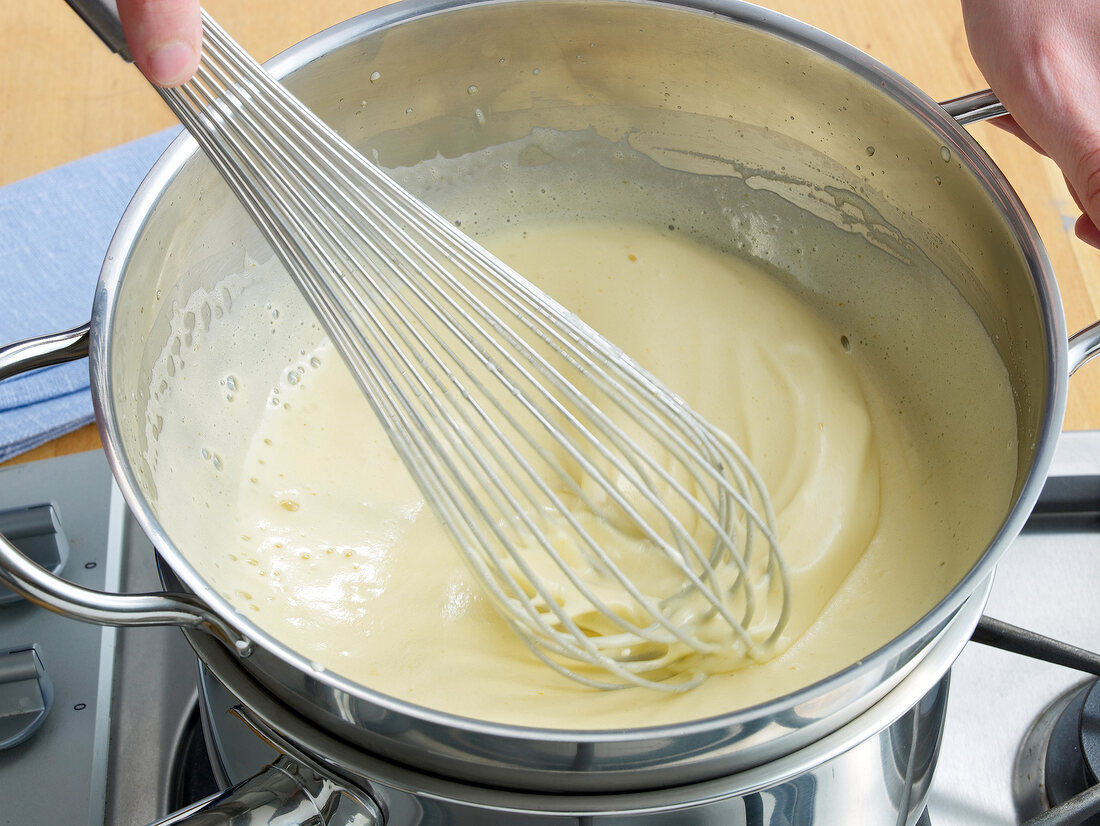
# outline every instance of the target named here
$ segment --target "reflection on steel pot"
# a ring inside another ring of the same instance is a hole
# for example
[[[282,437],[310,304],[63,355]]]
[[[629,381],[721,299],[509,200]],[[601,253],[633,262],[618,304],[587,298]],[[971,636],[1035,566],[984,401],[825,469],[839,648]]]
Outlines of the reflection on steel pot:
[[[1010,506],[975,557],[926,614],[874,653],[810,686],[751,708],[685,723],[623,730],[570,731],[488,723],[414,706],[326,670],[264,631],[211,585],[182,532],[166,532],[150,459],[159,427],[146,421],[156,363],[173,334],[161,310],[217,288],[221,278],[265,257],[265,248],[190,139],[178,140],[158,163],[124,216],[102,272],[91,323],[91,368],[97,415],[109,460],[128,503],[166,561],[166,582],[188,596],[105,597],[64,586],[22,562],[10,544],[0,545],[3,581],[46,604],[82,619],[121,624],[173,623],[210,629],[233,646],[249,676],[311,723],[367,751],[453,779],[536,791],[615,792],[685,785],[764,765],[798,751],[848,724],[914,673],[923,674],[922,693],[936,686],[947,667],[914,672],[1021,527],[1040,489],[1062,421],[1068,375],[1100,348],[1096,325],[1067,343],[1056,287],[1035,231],[1004,179],[947,113],[905,82],[854,49],[779,15],[737,2],[681,4],[619,0],[517,0],[482,4],[406,3],[373,12],[311,38],[269,65],[320,115],[387,167],[403,167],[436,157],[456,159],[544,130],[621,139],[668,171],[744,185],[747,198],[721,240],[783,273],[794,289],[822,313],[869,334],[911,380],[914,394],[940,399],[940,385],[966,382],[967,358],[950,335],[923,334],[917,321],[937,319],[928,329],[953,330],[954,321],[928,302],[946,291],[959,296],[1006,370],[1015,407],[1017,456]],[[80,332],[58,344],[23,345],[0,354],[0,378],[42,363],[42,350],[76,358]],[[819,238],[827,238],[836,260],[804,254]],[[881,270],[857,266],[864,259],[894,262]],[[986,409],[955,411],[981,422]],[[905,305],[886,307],[888,295],[905,296]],[[868,298],[887,279],[894,291]],[[964,469],[980,480],[987,469],[973,465]]]

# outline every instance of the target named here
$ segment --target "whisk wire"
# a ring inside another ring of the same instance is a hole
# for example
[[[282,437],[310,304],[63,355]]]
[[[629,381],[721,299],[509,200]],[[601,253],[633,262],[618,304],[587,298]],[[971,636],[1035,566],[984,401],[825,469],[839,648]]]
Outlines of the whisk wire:
[[[599,607],[604,610],[609,610],[586,589],[579,577],[572,576],[572,580],[573,584],[585,593]],[[642,594],[636,590],[628,580],[622,579],[621,584],[628,588],[636,599],[644,600]],[[479,454],[470,448],[470,456],[479,463],[483,471],[492,476],[492,472],[485,464],[480,461]],[[532,532],[538,534],[542,544],[551,547],[548,540],[545,540],[537,530],[536,526],[528,520],[527,529]],[[623,623],[624,629],[629,631],[647,636],[645,630],[633,625],[627,625]],[[513,499],[509,503],[512,510],[521,514],[525,513],[521,505]],[[563,503],[553,497],[551,504],[557,508],[563,509],[563,513],[568,514]],[[598,553],[603,553],[595,541],[588,538],[587,543],[592,549]],[[484,424],[491,427],[494,427],[492,419],[488,416],[483,414]],[[543,495],[553,495],[547,486],[541,485]],[[510,480],[514,483],[518,483],[521,480],[513,473]],[[528,579],[535,580],[529,569],[524,572]],[[512,458],[517,460],[521,458],[517,452],[512,451]],[[667,630],[675,632],[678,631],[666,622]],[[429,394],[431,393],[431,388],[426,386],[422,389]],[[365,312],[370,312],[370,307],[366,305],[362,305]],[[561,562],[562,568],[571,573],[565,563]],[[411,343],[402,335],[404,345],[408,345]],[[484,445],[491,448],[491,444],[486,440],[483,439]],[[500,464],[504,469],[508,469],[508,465],[504,463]],[[651,604],[647,605],[651,611],[655,611],[655,609]],[[531,475],[531,477],[541,482],[538,476]],[[530,501],[535,501],[535,498],[529,496]],[[578,530],[581,531],[579,525],[574,523]],[[334,266],[330,260],[327,266]],[[460,406],[458,409],[460,413],[464,412]],[[680,635],[681,639],[685,642],[689,642]],[[468,442],[464,445],[469,448]],[[461,436],[461,430],[457,433]],[[477,432],[476,428],[473,432]],[[441,364],[444,368],[446,366]],[[505,510],[506,513],[510,511]],[[543,594],[544,598],[547,596]]]
[[[541,595],[545,601],[552,605],[554,604],[549,595],[544,591]],[[369,305],[360,305],[365,312],[370,313],[371,309]],[[559,618],[568,624],[571,624],[567,616],[563,615]],[[513,503],[513,505],[518,512],[524,514],[523,510]],[[538,580],[534,578],[529,570],[527,572],[528,577],[537,582]],[[535,529],[534,525],[528,522],[529,529]],[[514,591],[518,593],[519,590],[518,586],[514,586]],[[423,388],[429,393],[431,388]],[[636,631],[641,632],[641,629],[632,629]],[[571,653],[566,651],[563,648],[563,653]],[[573,651],[571,652],[575,656],[577,652]],[[297,229],[301,230],[303,228],[299,227]],[[477,456],[476,452],[472,455]],[[429,452],[428,457],[432,456]],[[495,557],[489,557],[495,560]],[[576,628],[572,629],[576,632]]]

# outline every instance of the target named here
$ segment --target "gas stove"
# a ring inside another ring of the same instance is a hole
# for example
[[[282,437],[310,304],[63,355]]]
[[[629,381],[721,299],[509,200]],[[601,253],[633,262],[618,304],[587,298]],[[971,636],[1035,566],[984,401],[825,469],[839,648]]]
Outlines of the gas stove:
[[[259,770],[273,754],[258,738],[243,756],[209,749],[199,718],[217,690],[176,628],[105,629],[57,616],[0,591],[0,789],[4,789],[0,826],[83,823],[134,826],[149,824],[232,781],[242,765]],[[1087,805],[1100,768],[1100,691],[1086,672],[972,641],[952,668],[947,716],[938,766],[921,824],[977,826],[1023,822],[1040,815],[1055,801],[1079,796]],[[1100,672],[1095,657],[1006,630],[997,619],[1084,649],[1100,649],[1100,617],[1093,598],[1100,584],[1100,432],[1063,433],[1048,484],[1031,519],[1000,565],[979,635],[1011,638],[1001,646],[1039,648],[1048,657]],[[93,452],[0,470],[0,530],[39,562],[78,584],[105,590],[152,591],[159,588],[153,549],[127,511],[101,453]],[[1042,824],[1079,823],[1077,815],[1047,815]]]

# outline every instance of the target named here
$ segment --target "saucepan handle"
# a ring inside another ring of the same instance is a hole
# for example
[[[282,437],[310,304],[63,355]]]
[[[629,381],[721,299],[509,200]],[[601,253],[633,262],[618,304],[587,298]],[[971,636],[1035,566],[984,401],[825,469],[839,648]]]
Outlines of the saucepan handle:
[[[381,826],[384,818],[376,805],[358,803],[353,820],[346,817],[348,793],[346,789],[287,756],[282,756],[272,764],[239,785],[214,795],[151,825],[154,826],[269,826],[280,823],[320,826],[336,822],[329,814],[338,814],[342,823],[355,823],[364,826]]]
[[[1007,109],[990,89],[986,89],[945,101],[938,104],[962,126],[1007,115]]]
[[[1069,351],[1070,375],[1095,356],[1100,355],[1100,320],[1071,336],[1069,340]]]
[[[31,601],[53,611],[75,619],[104,625],[125,626],[173,625],[206,630],[230,645],[243,657],[251,653],[252,643],[214,614],[198,600],[188,594],[117,594],[101,592],[73,584],[41,568],[4,537],[0,535],[0,582]],[[35,338],[0,347],[0,381],[24,372],[87,357],[89,344],[89,324],[71,330]]]
[[[245,706],[237,705],[227,711],[278,753],[275,760],[255,775],[234,786],[173,814],[150,826],[271,826],[282,823],[321,826],[328,824],[356,824],[360,826],[385,826],[387,818],[370,793],[350,783],[336,778],[309,755],[276,736]]]
[[[941,107],[962,126],[1007,115],[1008,111],[992,91],[987,89],[939,103]],[[1068,341],[1069,353],[1069,374],[1071,375],[1088,361],[1100,353],[1100,321],[1097,322],[1069,337]]]

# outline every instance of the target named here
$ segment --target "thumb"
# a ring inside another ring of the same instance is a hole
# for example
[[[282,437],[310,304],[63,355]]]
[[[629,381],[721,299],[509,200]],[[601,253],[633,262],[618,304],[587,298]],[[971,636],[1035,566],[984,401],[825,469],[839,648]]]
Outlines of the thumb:
[[[197,68],[201,36],[201,26],[198,0],[117,0],[117,5],[124,32],[136,65],[151,82],[160,86],[177,86],[189,80]]]
[[[1083,213],[1075,228],[1078,237],[1095,246],[1100,246],[1100,232],[1096,231],[1100,223],[1100,132],[1093,123],[1085,123],[1071,134],[1064,147],[1059,150],[1055,159],[1065,172],[1068,185]]]
[[[1077,221],[1075,225],[1075,233],[1079,239],[1092,246],[1100,249],[1100,228],[1097,227],[1097,223],[1092,220],[1089,215],[1083,214]]]

